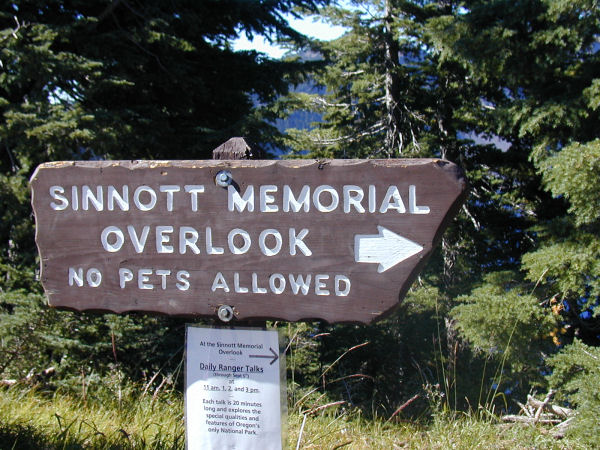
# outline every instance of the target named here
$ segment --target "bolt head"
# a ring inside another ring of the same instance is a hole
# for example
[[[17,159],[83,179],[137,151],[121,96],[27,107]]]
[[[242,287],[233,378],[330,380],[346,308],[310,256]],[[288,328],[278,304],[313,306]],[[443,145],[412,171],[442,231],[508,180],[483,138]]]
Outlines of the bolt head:
[[[232,176],[230,172],[228,171],[221,171],[219,172],[218,172],[215,178],[215,182],[218,186],[225,187],[229,186],[232,182]]]
[[[232,320],[234,316],[234,312],[232,307],[228,305],[220,305],[217,311],[217,315],[220,320],[224,322],[228,322]]]

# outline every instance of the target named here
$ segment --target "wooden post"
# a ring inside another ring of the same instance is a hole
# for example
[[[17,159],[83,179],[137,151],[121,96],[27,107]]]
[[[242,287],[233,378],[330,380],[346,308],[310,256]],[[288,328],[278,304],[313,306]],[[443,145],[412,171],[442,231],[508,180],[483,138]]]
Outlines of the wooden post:
[[[233,137],[213,150],[213,160],[240,160],[261,159],[262,153],[257,149],[252,148],[243,137]],[[257,327],[266,329],[266,320],[248,320],[244,321],[240,321],[235,323],[236,326],[247,327]],[[231,323],[222,319],[218,313],[218,319],[214,319],[217,323],[221,322],[226,324]],[[224,311],[224,312],[227,317],[228,312]]]
[[[213,160],[233,160],[256,159],[262,159],[262,153],[257,149],[253,149],[246,141],[243,137],[235,137],[230,139],[213,150]]]

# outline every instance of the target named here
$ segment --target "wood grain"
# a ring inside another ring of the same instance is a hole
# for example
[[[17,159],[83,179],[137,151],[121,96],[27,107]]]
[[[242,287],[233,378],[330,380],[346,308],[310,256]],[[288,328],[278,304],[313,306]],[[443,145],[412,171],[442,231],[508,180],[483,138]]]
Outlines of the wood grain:
[[[121,312],[142,311],[181,316],[214,316],[219,305],[232,305],[237,319],[281,319],[291,321],[321,319],[330,322],[372,322],[391,312],[400,302],[466,196],[466,182],[460,169],[450,162],[436,159],[410,159],[406,160],[306,160],[121,161],[59,162],[39,165],[31,180],[36,227],[36,240],[41,258],[41,279],[51,306],[70,309]],[[382,227],[421,246],[423,250],[379,273],[377,262],[356,262],[356,236],[376,236]],[[254,190],[254,211],[229,210],[230,189],[243,196],[251,185]],[[284,189],[299,199],[303,189],[309,189],[308,211],[284,212]],[[220,170],[228,170],[233,176],[232,188],[216,186],[215,177]],[[127,212],[114,200],[110,211],[108,199],[110,187],[129,200]],[[410,212],[410,185],[415,205],[429,208],[428,214]],[[222,254],[211,254],[205,240],[210,230],[213,250],[223,248]],[[293,287],[311,276],[307,293]],[[405,212],[400,212],[396,198],[385,194],[396,189]],[[245,251],[244,235],[251,240],[249,248]],[[73,187],[77,193],[76,211],[73,202]],[[332,193],[338,193],[338,204],[336,208]],[[373,189],[375,202],[368,203]],[[119,247],[118,232],[124,239]],[[181,250],[180,241],[189,242]],[[147,228],[144,247],[140,249]]]

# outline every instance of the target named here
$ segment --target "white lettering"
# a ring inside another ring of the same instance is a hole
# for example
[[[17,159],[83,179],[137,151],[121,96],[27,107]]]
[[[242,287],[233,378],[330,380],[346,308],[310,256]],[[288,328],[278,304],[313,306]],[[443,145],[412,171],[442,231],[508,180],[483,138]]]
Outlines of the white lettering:
[[[237,293],[246,293],[249,291],[248,288],[240,286],[240,284],[239,273],[235,272],[234,275],[234,291]]]
[[[96,194],[94,195],[90,187],[85,184],[82,188],[82,209],[86,211],[89,209],[89,203],[91,202],[96,210],[101,212],[103,209],[103,191],[102,186],[96,186]]]
[[[416,206],[416,185],[409,185],[409,212],[412,214],[429,214],[430,210],[429,206]]]
[[[149,276],[152,275],[152,269],[148,269],[144,268],[145,269],[139,269],[138,272],[138,288],[140,289],[147,290],[151,290],[153,289],[153,285],[149,283]]]
[[[229,249],[232,254],[242,254],[246,253],[249,249],[251,245],[251,239],[248,232],[244,230],[236,228],[230,231],[228,235],[228,243]],[[235,236],[239,236],[243,239],[244,243],[242,247],[237,247],[235,244]]]
[[[185,192],[190,194],[191,204],[191,208],[193,212],[199,211],[198,210],[198,194],[204,192],[204,186],[202,185],[186,185],[184,186]]]
[[[341,275],[336,275],[334,279],[335,293],[336,296],[346,296],[350,293],[351,284],[350,280],[347,276]],[[344,284],[344,288],[341,287],[342,284]]]
[[[264,185],[260,186],[259,193],[259,204],[261,212],[276,212],[279,210],[278,206],[274,205],[273,204],[275,200],[274,196],[269,194],[277,192],[278,188],[274,185]]]
[[[259,247],[262,253],[266,256],[272,256],[277,255],[280,251],[282,247],[282,237],[278,230],[274,229],[265,229],[260,233],[259,238]],[[275,246],[269,249],[266,244],[266,240],[268,236],[273,236],[275,239]]]
[[[240,195],[234,186],[230,185],[228,187],[228,210],[232,212],[235,208],[240,212],[247,208],[249,212],[254,212],[254,187],[251,185],[248,186],[243,196]]]
[[[102,231],[101,236],[101,242],[104,249],[109,252],[116,252],[120,250],[124,242],[124,236],[122,231],[118,227],[114,226],[108,226]],[[114,235],[115,242],[111,244],[109,241],[109,235]]]
[[[310,208],[310,186],[304,185],[297,200],[291,190],[290,186],[284,184],[283,191],[283,211],[286,212],[292,211],[294,212],[298,212],[302,209],[306,212],[308,212]]]
[[[282,294],[285,289],[286,283],[285,277],[281,274],[276,273],[269,276],[269,286],[271,291],[277,295]]]
[[[190,284],[189,279],[190,275],[189,271],[181,270],[177,272],[176,277],[177,281],[176,286],[177,289],[183,291],[189,290],[190,286]]]
[[[154,290],[160,283],[160,288],[166,291],[169,287],[169,281],[171,278],[173,272],[169,269],[161,269],[143,268],[137,270],[137,288],[143,290]],[[184,291],[190,289],[189,277],[190,275],[188,271],[180,270],[176,274],[176,278],[177,282],[174,286],[179,290]],[[119,285],[121,289],[125,288],[129,282],[133,281],[135,277],[133,271],[128,268],[119,268]],[[150,278],[154,275],[154,279]]]
[[[78,196],[77,186],[72,186],[71,193],[72,191],[72,196],[71,198],[72,204],[72,208],[75,212],[76,211],[79,209]]]
[[[228,211],[233,212],[255,212],[255,188],[258,189],[258,211],[266,213],[282,212],[310,212],[311,205],[319,212],[328,213],[343,207],[344,213],[386,213],[392,210],[403,213],[418,214],[430,214],[430,207],[417,204],[416,185],[408,185],[408,203],[406,207],[398,187],[394,185],[387,186],[387,190],[379,204],[376,185],[361,186],[349,184],[340,186],[340,192],[330,185],[312,186],[304,185],[295,193],[290,185],[279,186],[275,185],[247,185],[243,191],[232,185],[228,186]],[[169,213],[176,209],[176,194],[183,190],[190,195],[190,205],[193,212],[199,211],[199,194],[206,192],[204,185],[184,185],[164,184],[156,188],[146,185],[136,187],[130,199],[130,186],[116,187],[112,185],[100,186],[70,186],[71,198],[63,186],[55,185],[49,188],[50,206],[55,212],[71,208],[75,211],[104,210],[112,211],[116,210],[129,211],[131,207],[130,200],[139,211],[152,211],[158,204],[158,192],[164,193],[164,207]],[[283,190],[282,198],[275,194]]]
[[[400,213],[405,213],[406,210],[398,190],[397,186],[389,186],[384,198],[380,207],[380,213],[386,213],[390,209],[396,209]]]
[[[350,213],[351,207],[352,205],[358,213],[364,213],[365,210],[361,203],[364,197],[364,193],[362,189],[358,186],[350,185],[343,185],[344,211],[346,213]]]
[[[222,273],[218,272],[216,275],[211,288],[212,292],[214,292],[218,289],[222,289],[227,294],[230,290],[224,277]]]
[[[334,211],[338,207],[339,201],[339,196],[336,190],[332,187],[328,185],[319,185],[315,190],[313,194],[313,202],[318,211],[323,212],[329,212]],[[320,197],[323,192],[327,192],[331,197],[331,203],[327,206],[322,204]]]
[[[161,278],[161,287],[164,291],[167,287],[167,278],[165,278],[171,274],[171,270],[160,269],[156,269],[155,271],[156,275],[160,276]]]
[[[320,296],[323,295],[325,296],[330,295],[330,291],[326,289],[326,285],[324,281],[328,280],[329,279],[329,275],[321,274],[317,274],[315,277],[315,294]]]
[[[258,277],[256,273],[252,273],[252,292],[254,293],[258,293],[262,294],[267,293],[267,289],[258,286]]]
[[[142,253],[145,247],[146,241],[150,230],[150,226],[145,225],[142,229],[141,237],[138,237],[135,229],[132,225],[128,225],[127,228],[130,238],[136,252],[137,253]]]
[[[232,278],[234,293],[245,294],[251,292],[254,294],[265,294],[269,292],[276,295],[280,295],[287,291],[293,295],[310,295],[312,286],[315,295],[322,296],[327,296],[334,295],[338,297],[344,297],[349,295],[351,288],[351,282],[348,276],[340,274],[289,274],[273,273],[269,275],[264,274],[264,282],[268,284],[268,288],[260,286],[260,274],[254,273],[251,274],[251,287],[243,286],[241,279],[244,273],[234,272]],[[218,272],[213,280],[211,290],[215,293],[218,289],[222,289],[225,294],[230,292],[230,285],[222,273]]]
[[[158,254],[171,254],[177,252],[182,255],[190,252],[197,255],[202,252],[198,243],[200,239],[200,231],[193,227],[182,226],[177,229],[170,225],[156,225],[153,230],[149,224],[137,229],[134,225],[127,225],[127,237],[136,253],[141,254],[146,250],[146,246],[151,230],[154,234],[155,248]],[[274,256],[280,254],[283,247],[283,235],[278,229],[263,229],[257,236],[253,236],[246,230],[236,228],[229,231],[227,235],[228,251],[235,255],[241,255],[247,253],[256,239],[258,249],[264,256]],[[116,226],[108,226],[101,232],[101,242],[104,249],[108,252],[119,252],[125,244],[126,236],[123,230]],[[306,228],[298,231],[294,228],[289,228],[287,235],[289,242],[289,254],[293,256],[300,254],[311,257],[312,253],[305,240],[309,232]],[[205,233],[206,255],[224,254],[224,247],[214,246],[212,229],[206,226]]]
[[[133,200],[137,208],[141,211],[148,211],[152,210],[155,206],[157,202],[157,194],[153,189],[148,186],[139,186],[135,191]],[[144,193],[147,193],[149,197],[149,201],[147,203],[143,203],[140,196]]]
[[[211,255],[214,254],[223,254],[225,250],[221,247],[213,247],[212,236],[212,230],[210,227],[206,227],[205,232],[205,236],[206,250],[207,254]]]
[[[119,284],[121,289],[125,288],[126,283],[132,281],[134,277],[133,273],[130,269],[124,268],[120,268],[119,271]]]
[[[129,211],[129,189],[127,185],[122,186],[122,195],[113,185],[109,185],[107,189],[107,196],[108,210],[113,212],[115,205],[115,200],[122,211]]]
[[[76,285],[79,287],[84,287],[84,273],[83,268],[80,267],[76,269],[72,267],[69,267],[68,276],[68,283],[70,287]],[[86,271],[85,280],[87,281],[87,285],[94,288],[100,286],[102,279],[102,274],[100,270],[96,268],[91,268]]]
[[[309,290],[312,278],[312,275],[308,274],[305,280],[302,274],[298,274],[295,279],[293,274],[289,274],[290,286],[294,295],[297,295],[300,290],[303,295],[307,295]]]
[[[102,279],[102,275],[100,271],[96,268],[92,268],[87,271],[86,278],[87,282],[90,287],[96,287],[100,286]]]
[[[161,193],[162,192],[167,194],[167,211],[173,211],[174,197],[174,193],[180,191],[180,187],[176,185],[161,185],[159,188]]]
[[[179,254],[185,254],[188,247],[191,249],[194,254],[199,254],[200,250],[196,244],[199,237],[199,233],[195,228],[191,227],[182,226],[179,231]]]
[[[80,287],[84,286],[83,285],[83,269],[79,267],[76,271],[73,267],[69,267],[68,278],[68,282],[69,286],[73,286],[75,284]]]
[[[61,202],[59,203],[51,202],[50,205],[53,210],[61,211],[67,208],[69,204],[68,200],[65,196],[61,195],[64,194],[64,189],[60,186],[51,186],[49,189],[49,193],[51,197],[55,200]]]
[[[156,226],[156,249],[157,253],[174,253],[173,245],[164,245],[170,242],[170,236],[167,236],[167,234],[173,233],[173,226]]]
[[[289,228],[289,241],[290,255],[295,256],[296,254],[296,247],[306,256],[311,256],[312,252],[306,245],[303,241],[309,231],[308,229],[302,229],[297,236],[294,228]]]
[[[369,191],[369,213],[375,213],[377,209],[376,200],[376,187],[373,185],[369,185],[368,189]]]

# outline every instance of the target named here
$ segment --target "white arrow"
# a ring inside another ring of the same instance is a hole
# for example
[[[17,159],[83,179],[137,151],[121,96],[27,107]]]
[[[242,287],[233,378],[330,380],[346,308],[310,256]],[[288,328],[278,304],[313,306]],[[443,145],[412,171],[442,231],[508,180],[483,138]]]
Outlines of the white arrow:
[[[381,273],[412,256],[417,254],[423,250],[422,246],[399,235],[381,226],[378,226],[379,235],[355,235],[355,261],[365,263],[379,263],[378,272]]]

